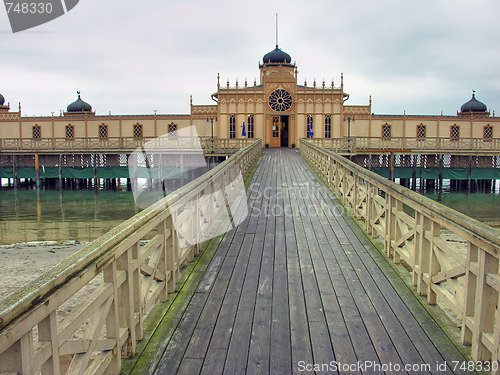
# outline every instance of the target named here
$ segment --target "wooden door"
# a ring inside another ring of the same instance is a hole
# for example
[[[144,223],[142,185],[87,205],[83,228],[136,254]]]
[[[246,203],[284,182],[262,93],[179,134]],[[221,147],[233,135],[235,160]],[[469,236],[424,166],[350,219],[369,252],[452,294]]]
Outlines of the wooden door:
[[[279,116],[274,116],[273,119],[271,126],[271,132],[270,147],[280,147],[280,138],[281,126],[279,118]]]

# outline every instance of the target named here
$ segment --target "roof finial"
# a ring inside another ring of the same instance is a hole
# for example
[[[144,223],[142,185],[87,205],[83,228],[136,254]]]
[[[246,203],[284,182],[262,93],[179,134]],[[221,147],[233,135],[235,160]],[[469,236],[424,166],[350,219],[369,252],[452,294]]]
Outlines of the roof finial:
[[[80,98],[81,91],[79,90],[77,90],[78,97]]]
[[[276,14],[276,48],[278,48],[278,14]]]
[[[475,94],[476,90],[472,90],[473,92],[473,97],[475,97]]]

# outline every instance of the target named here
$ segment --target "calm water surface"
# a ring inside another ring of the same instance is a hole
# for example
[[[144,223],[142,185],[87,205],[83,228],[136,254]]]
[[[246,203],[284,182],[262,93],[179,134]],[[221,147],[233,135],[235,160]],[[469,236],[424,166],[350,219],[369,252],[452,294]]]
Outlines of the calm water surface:
[[[125,220],[139,212],[134,203],[132,191],[117,191],[65,190],[61,192],[57,190],[26,190],[0,189],[0,244],[8,244],[21,242],[54,240],[59,241],[69,240],[90,241],[97,238]]]
[[[22,242],[55,240],[60,241],[70,240],[89,241],[97,238],[125,220],[139,212],[134,203],[132,191],[80,190],[39,190],[16,190],[2,188],[0,192],[0,244],[9,244]],[[476,193],[451,192],[444,190],[442,194],[434,193],[423,193],[428,197],[477,219],[498,227],[500,223],[500,193]]]

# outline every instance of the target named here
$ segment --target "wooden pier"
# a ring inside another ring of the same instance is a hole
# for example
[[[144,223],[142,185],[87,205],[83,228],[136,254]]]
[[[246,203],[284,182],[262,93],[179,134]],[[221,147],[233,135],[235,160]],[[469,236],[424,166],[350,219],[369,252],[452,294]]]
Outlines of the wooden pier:
[[[262,143],[256,140],[210,172],[168,196],[180,206],[167,209],[162,201],[133,217],[25,287],[0,302],[0,374],[64,373],[183,374],[385,374],[466,374],[483,371],[498,374],[499,333],[497,321],[499,232],[437,204],[432,204],[419,195],[382,178],[337,155],[304,140],[300,150],[282,148],[265,150],[252,175],[252,167],[262,152]],[[230,195],[236,165],[247,180],[248,216],[239,226],[198,246],[180,247],[178,237],[200,236],[210,227],[210,212],[225,207],[218,192],[226,183]],[[98,275],[103,275],[103,284],[88,296],[68,316],[61,318],[56,314],[63,303]],[[465,241],[468,250],[461,252],[440,237],[440,228],[451,230]],[[173,224],[176,218],[195,219],[201,215],[205,219],[188,231]],[[449,319],[435,303],[441,304],[457,315],[458,323]],[[381,241],[379,249],[365,233]]]
[[[265,152],[248,190],[250,212],[247,220],[236,229],[213,241],[197,264],[190,267],[174,298],[169,305],[159,307],[144,339],[138,346],[137,356],[124,362],[123,374],[253,374],[330,373],[354,373],[437,373],[438,365],[444,373],[465,373],[455,363],[466,363],[462,347],[457,348],[450,338],[350,217],[318,177],[294,149],[272,149]]]

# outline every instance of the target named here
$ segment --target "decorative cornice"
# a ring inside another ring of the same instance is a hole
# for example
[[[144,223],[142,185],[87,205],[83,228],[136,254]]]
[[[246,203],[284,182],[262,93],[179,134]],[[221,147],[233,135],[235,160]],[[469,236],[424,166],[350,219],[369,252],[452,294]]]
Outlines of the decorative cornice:
[[[215,105],[205,105],[207,106],[199,105],[193,105],[191,108],[191,114],[194,115],[201,115],[199,114],[206,115],[216,115],[217,113],[217,106]]]
[[[19,113],[1,113],[0,116],[0,121],[6,121],[19,120]]]
[[[368,106],[344,106],[343,114],[370,114],[370,107]]]

